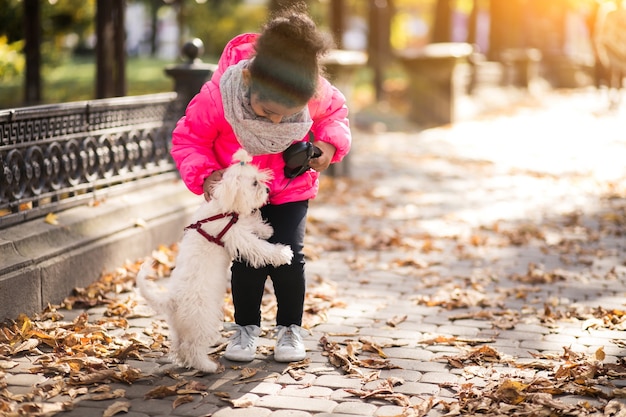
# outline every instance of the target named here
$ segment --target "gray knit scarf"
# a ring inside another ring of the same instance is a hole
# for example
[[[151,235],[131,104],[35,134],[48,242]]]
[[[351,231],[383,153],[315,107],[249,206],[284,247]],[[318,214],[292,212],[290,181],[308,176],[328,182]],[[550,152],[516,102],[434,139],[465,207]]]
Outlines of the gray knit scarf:
[[[312,125],[312,121],[307,106],[301,111],[291,116],[282,119],[281,123],[273,123],[268,119],[255,115],[250,105],[249,91],[243,80],[242,70],[247,66],[249,60],[244,60],[229,67],[223,74],[220,80],[220,85],[225,117],[231,126],[239,142],[246,151],[252,155],[273,154],[282,152],[293,142],[306,136]]]

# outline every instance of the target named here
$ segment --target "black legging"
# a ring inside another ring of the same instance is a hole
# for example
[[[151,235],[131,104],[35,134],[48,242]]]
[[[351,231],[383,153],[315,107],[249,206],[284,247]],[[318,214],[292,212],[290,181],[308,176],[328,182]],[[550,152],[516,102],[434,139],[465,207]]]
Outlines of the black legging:
[[[308,201],[297,202],[264,206],[261,210],[262,217],[274,228],[274,235],[268,240],[273,243],[279,243],[290,245],[294,255],[291,264],[278,267],[268,266],[256,269],[243,262],[233,262],[231,284],[233,300],[235,311],[235,322],[240,325],[261,325],[261,313],[260,309],[266,280],[268,276],[272,279],[278,306],[276,324],[286,326],[294,324],[301,326],[305,293],[305,263],[303,249]]]

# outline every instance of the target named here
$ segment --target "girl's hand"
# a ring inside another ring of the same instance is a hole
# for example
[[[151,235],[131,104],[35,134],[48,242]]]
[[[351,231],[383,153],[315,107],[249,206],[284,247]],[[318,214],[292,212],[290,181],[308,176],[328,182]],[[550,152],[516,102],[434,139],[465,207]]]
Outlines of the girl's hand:
[[[325,170],[329,167],[333,157],[337,149],[331,144],[326,142],[317,141],[313,143],[322,151],[322,155],[317,158],[310,159],[309,166],[316,171],[321,172]]]
[[[214,185],[222,179],[223,174],[225,170],[223,169],[221,170],[217,170],[215,171],[205,179],[203,185],[204,197],[207,202],[211,200],[211,195]]]

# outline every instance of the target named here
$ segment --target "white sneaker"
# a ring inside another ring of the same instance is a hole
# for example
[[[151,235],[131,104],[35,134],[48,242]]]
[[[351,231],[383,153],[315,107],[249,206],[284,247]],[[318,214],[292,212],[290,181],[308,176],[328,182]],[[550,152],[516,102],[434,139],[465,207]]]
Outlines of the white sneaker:
[[[234,324],[233,328],[236,332],[229,338],[229,343],[224,352],[224,357],[229,360],[234,361],[248,362],[253,360],[255,357],[258,338],[261,330],[259,326],[253,325],[242,326]]]
[[[288,326],[277,326],[277,342],[274,351],[274,357],[277,362],[290,362],[299,361],[305,359],[306,355],[305,347],[301,338],[308,333],[306,330],[296,324]]]

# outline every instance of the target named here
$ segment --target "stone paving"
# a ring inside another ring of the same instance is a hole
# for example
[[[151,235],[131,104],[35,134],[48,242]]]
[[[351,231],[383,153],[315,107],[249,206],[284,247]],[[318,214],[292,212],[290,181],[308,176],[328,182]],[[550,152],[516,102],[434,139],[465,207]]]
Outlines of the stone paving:
[[[445,127],[420,131],[355,132],[351,180],[325,180],[319,199],[311,204],[308,241],[308,275],[311,288],[324,287],[332,304],[306,339],[309,363],[298,366],[276,363],[272,357],[271,319],[266,321],[256,360],[242,365],[220,359],[225,371],[212,376],[174,367],[164,355],[144,355],[144,360],[128,359],[123,363],[142,372],[135,383],[107,382],[109,392],[120,390],[120,397],[103,400],[71,398],[66,394],[48,399],[47,403],[70,401],[74,409],[48,415],[91,417],[112,415],[114,403],[123,404],[123,416],[304,417],[391,416],[511,415],[515,401],[490,409],[454,408],[456,404],[494,395],[493,386],[512,380],[526,383],[553,376],[554,368],[578,364],[586,354],[590,363],[620,364],[626,354],[624,326],[621,321],[626,279],[624,228],[626,221],[626,111],[604,113],[602,100],[593,92],[551,94],[520,106]],[[555,415],[626,415],[616,390],[626,385],[626,375],[620,373],[595,380],[592,385],[608,394],[603,396],[569,389],[562,392],[542,409],[553,409]],[[17,396],[52,381],[48,376],[29,372],[38,357],[29,354],[11,358],[17,365],[5,370],[6,390]],[[158,386],[173,386],[182,380],[200,382],[204,389],[174,407],[177,396],[149,399],[145,395]],[[130,318],[128,328],[110,330],[111,336],[140,335],[145,341],[162,323],[158,316]],[[86,309],[91,323],[106,312],[105,307]],[[61,311],[69,322],[84,311]],[[143,303],[133,291],[120,296]],[[333,363],[335,352],[348,361]],[[600,306],[604,314],[593,316]]]

